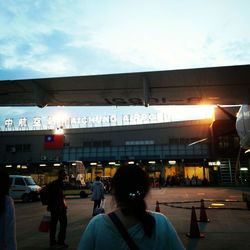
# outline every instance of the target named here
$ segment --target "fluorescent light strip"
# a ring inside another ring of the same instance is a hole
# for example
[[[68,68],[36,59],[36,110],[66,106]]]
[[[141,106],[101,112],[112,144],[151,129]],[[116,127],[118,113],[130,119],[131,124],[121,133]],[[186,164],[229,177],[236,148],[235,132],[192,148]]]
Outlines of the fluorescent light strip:
[[[175,165],[176,163],[176,161],[175,160],[171,160],[167,162],[171,165]]]
[[[153,161],[148,161],[149,164],[155,164],[157,162]]]
[[[248,171],[248,168],[244,167],[240,168],[241,171]]]

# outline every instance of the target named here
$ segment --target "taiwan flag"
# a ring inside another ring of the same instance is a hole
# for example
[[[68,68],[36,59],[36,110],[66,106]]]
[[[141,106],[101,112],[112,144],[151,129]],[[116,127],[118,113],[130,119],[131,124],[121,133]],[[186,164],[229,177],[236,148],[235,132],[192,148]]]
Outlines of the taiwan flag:
[[[45,135],[44,142],[44,149],[59,149],[63,148],[64,144],[64,135],[62,134],[57,134],[55,135]]]

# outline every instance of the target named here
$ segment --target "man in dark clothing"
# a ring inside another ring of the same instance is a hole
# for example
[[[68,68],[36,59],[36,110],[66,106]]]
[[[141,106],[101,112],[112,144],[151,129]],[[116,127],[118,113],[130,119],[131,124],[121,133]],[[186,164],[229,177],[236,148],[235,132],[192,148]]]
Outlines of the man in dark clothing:
[[[51,249],[55,249],[58,247],[67,248],[68,246],[65,242],[66,235],[67,219],[67,214],[66,212],[67,208],[64,197],[63,192],[63,179],[64,181],[66,175],[64,171],[60,170],[58,173],[58,179],[52,182],[49,187],[49,199],[48,212],[49,210],[51,214],[50,231],[50,245]],[[60,227],[57,240],[56,242],[56,231],[58,220],[60,224]]]

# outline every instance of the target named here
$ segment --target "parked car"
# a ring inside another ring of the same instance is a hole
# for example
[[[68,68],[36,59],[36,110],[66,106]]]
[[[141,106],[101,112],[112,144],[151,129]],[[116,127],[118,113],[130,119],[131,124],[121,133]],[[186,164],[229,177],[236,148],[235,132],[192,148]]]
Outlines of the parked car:
[[[41,187],[37,185],[31,176],[14,175],[10,175],[10,196],[14,199],[21,199],[23,202],[34,201],[39,199],[39,192],[41,188]]]
[[[91,193],[91,189],[89,188],[85,185],[77,185],[70,183],[64,183],[64,192],[63,190],[64,195],[68,196],[73,195],[78,195],[82,198],[87,198]]]

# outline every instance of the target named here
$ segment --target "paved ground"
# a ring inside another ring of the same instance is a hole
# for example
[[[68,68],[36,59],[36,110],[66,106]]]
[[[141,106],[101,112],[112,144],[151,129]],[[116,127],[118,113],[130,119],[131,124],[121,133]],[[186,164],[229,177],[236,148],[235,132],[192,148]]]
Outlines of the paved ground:
[[[155,211],[155,201],[164,202],[197,201],[201,199],[213,199],[220,200],[220,203],[224,203],[224,209],[207,209],[207,215],[210,220],[210,223],[199,223],[200,230],[206,237],[202,239],[191,239],[185,236],[190,231],[191,209],[191,205],[199,206],[200,202],[194,203],[172,204],[174,206],[183,207],[185,208],[179,208],[167,206],[163,204],[160,205],[160,211],[170,219],[187,249],[193,249],[238,250],[236,249],[245,250],[250,249],[250,211],[246,209],[246,204],[243,202],[223,202],[224,199],[235,200],[242,200],[242,192],[240,189],[226,188],[203,188],[193,187],[187,188],[177,187],[179,188],[171,187],[172,188],[153,189],[147,200],[148,208]],[[48,234],[38,232],[38,226],[42,216],[46,212],[45,208],[40,202],[30,203],[26,203],[16,202],[17,237],[18,247],[19,250],[44,249],[48,249]],[[71,249],[76,249],[82,233],[84,229],[91,217],[92,207],[92,203],[90,199],[81,199],[72,197],[67,200],[68,206],[68,218],[67,241]],[[106,212],[111,211],[114,207],[111,197],[106,195]],[[212,203],[217,203],[214,201],[206,201],[205,206],[210,208]],[[199,217],[199,210],[196,210],[197,217]],[[249,189],[243,191],[250,191]],[[242,209],[237,210],[233,208]]]

